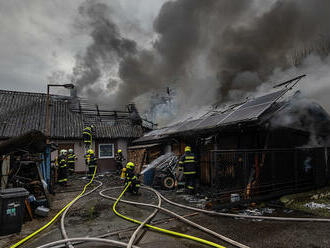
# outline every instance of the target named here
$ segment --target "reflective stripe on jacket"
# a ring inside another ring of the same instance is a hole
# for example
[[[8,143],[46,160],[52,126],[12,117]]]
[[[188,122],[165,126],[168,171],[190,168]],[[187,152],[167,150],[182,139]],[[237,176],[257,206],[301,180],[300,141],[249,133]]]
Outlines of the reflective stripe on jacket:
[[[95,156],[96,155],[89,155],[88,164],[89,167],[95,167],[97,164],[97,160]]]
[[[185,154],[181,156],[179,164],[179,166],[182,166],[185,175],[196,174],[196,163],[194,154],[190,152],[186,152]]]
[[[58,159],[58,164],[60,168],[65,168],[67,165],[67,161],[65,156],[61,155],[60,155]]]
[[[71,154],[69,154],[68,157],[67,162],[70,163],[74,163],[76,159],[76,155],[73,153]]]

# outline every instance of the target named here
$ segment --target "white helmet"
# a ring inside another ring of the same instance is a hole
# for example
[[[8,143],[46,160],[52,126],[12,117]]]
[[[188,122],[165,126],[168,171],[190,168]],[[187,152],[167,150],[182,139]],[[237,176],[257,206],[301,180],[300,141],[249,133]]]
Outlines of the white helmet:
[[[63,155],[66,153],[66,150],[62,149],[61,151],[60,149],[60,154]]]
[[[68,151],[69,153],[73,153],[73,149],[69,149]]]

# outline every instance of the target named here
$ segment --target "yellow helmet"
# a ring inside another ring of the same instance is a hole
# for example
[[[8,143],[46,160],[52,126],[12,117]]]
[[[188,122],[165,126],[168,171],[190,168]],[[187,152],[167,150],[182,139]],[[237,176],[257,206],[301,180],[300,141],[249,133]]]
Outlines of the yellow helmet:
[[[89,154],[94,154],[94,151],[91,149],[90,149],[86,152]]]
[[[121,153],[123,151],[120,149],[118,149],[118,153]]]
[[[185,152],[191,152],[191,147],[190,146],[186,146],[185,148]]]
[[[134,168],[135,166],[133,162],[128,162],[126,166],[128,168]]]

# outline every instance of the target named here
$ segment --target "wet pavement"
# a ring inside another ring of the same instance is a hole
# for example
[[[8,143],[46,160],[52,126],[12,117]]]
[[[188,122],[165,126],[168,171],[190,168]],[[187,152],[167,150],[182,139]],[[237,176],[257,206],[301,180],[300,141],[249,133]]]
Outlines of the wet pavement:
[[[210,216],[199,213],[187,218],[214,231],[251,247],[330,247],[330,223],[304,223],[276,221],[258,221]],[[100,197],[97,191],[75,203],[67,215],[65,222],[65,226],[69,237],[93,237],[109,233],[118,232],[108,237],[123,242],[128,242],[130,236],[137,225],[117,217],[112,211],[113,201]],[[58,210],[80,193],[76,191],[87,181],[76,180],[65,190],[74,192],[59,193],[53,198],[52,210],[49,217],[43,219],[39,218],[25,223],[21,235],[13,235],[0,239],[0,247],[7,247],[40,227],[53,217]],[[209,247],[195,242],[151,231],[147,231],[140,239],[138,245],[142,247],[171,247],[186,248]],[[197,229],[173,219],[168,221],[171,217],[159,212],[153,221],[168,220],[156,226],[206,239],[227,247],[232,246]],[[42,244],[48,243],[62,238],[59,227],[61,221],[58,221],[36,238],[20,247],[37,247]],[[140,207],[119,203],[117,209],[120,213],[142,221],[152,213],[153,209]],[[202,207],[207,202],[202,198],[192,198],[184,194],[177,194],[173,192],[161,191],[161,193],[170,199],[183,204]],[[128,193],[123,197],[129,200],[157,204],[157,198],[152,192],[141,190],[141,195],[133,196]],[[181,215],[191,214],[194,212],[163,203],[162,206]],[[104,185],[102,189],[120,184],[120,180],[112,177],[103,177]],[[292,212],[288,213],[282,209],[276,209],[271,213],[263,213],[269,215],[294,216],[298,213]],[[78,244],[76,247],[109,247],[108,245],[97,243]],[[120,194],[121,188],[105,192],[115,197]]]

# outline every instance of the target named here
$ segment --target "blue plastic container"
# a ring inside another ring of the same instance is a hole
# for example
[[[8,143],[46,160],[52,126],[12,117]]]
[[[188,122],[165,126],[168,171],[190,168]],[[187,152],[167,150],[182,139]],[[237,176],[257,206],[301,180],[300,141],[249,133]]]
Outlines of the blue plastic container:
[[[153,183],[154,176],[154,172],[155,170],[153,169],[151,169],[147,171],[144,174],[144,184],[148,186],[151,186]]]

